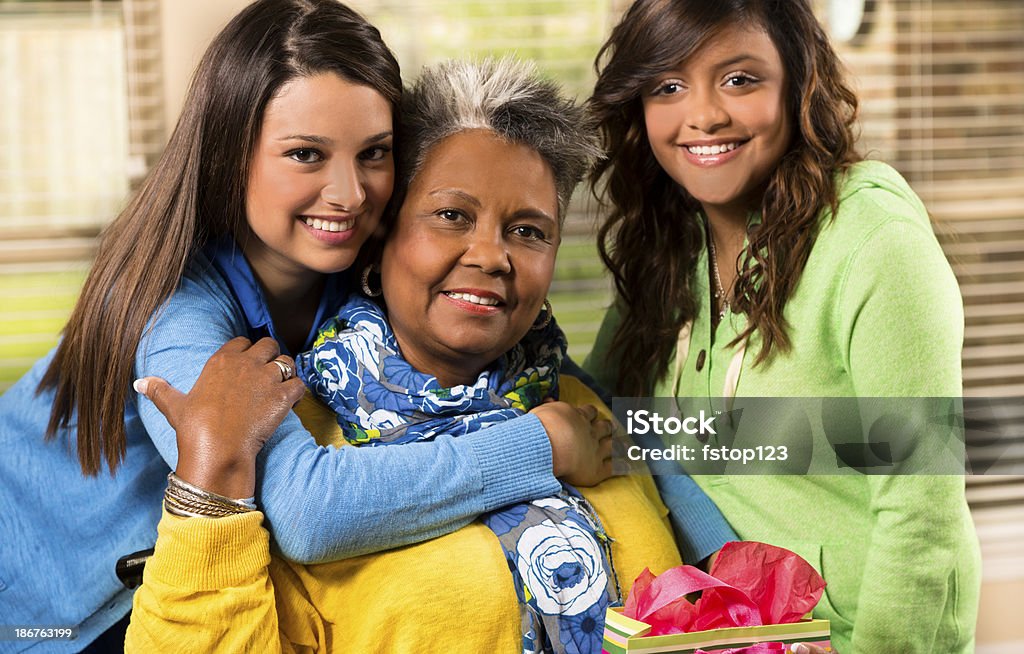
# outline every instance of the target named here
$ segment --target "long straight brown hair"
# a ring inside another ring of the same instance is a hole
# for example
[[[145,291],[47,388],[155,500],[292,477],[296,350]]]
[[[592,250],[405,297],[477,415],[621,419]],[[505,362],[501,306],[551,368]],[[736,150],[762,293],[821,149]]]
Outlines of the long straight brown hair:
[[[357,13],[335,0],[259,0],[241,11],[213,40],[196,70],[180,118],[160,159],[127,206],[103,233],[94,264],[37,393],[52,389],[54,397],[46,440],[77,430],[77,454],[84,473],[95,476],[105,461],[112,475],[126,453],[125,406],[134,376],[136,352],[145,329],[178,284],[191,257],[211,238],[243,234],[246,222],[245,199],[249,165],[260,131],[265,107],[283,85],[291,79],[333,71],[347,80],[374,88],[390,102],[397,121],[402,89],[399,66],[377,30]]]
[[[697,308],[692,288],[704,236],[698,222],[701,205],[664,172],[653,156],[646,134],[641,93],[660,75],[684,61],[728,25],[753,25],[765,30],[779,52],[787,79],[786,102],[794,132],[790,147],[768,180],[761,204],[762,226],[749,234],[735,289],[735,308],[747,314],[748,326],[737,342],[757,331],[762,343],[754,365],[790,347],[783,310],[798,281],[814,243],[822,210],[837,208],[836,176],[862,157],[855,150],[853,128],[857,112],[857,98],[844,81],[842,66],[806,0],[639,0],[632,5],[600,51],[596,61],[598,79],[589,105],[599,122],[607,154],[591,175],[592,190],[608,216],[599,229],[599,253],[614,278],[621,321],[610,347],[618,364],[617,394],[638,396],[652,392],[654,384],[665,376],[681,326],[696,316]]]

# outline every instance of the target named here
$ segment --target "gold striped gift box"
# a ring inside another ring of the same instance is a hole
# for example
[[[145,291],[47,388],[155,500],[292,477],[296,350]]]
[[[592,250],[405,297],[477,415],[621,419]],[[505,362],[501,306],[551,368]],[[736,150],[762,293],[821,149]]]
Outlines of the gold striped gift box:
[[[692,654],[699,649],[710,652],[743,647],[761,643],[781,643],[786,645],[799,642],[811,642],[827,647],[830,636],[829,620],[809,619],[794,623],[748,627],[725,628],[696,632],[656,636],[646,636],[651,629],[651,625],[623,616],[621,607],[608,608],[603,641],[603,653],[611,654]]]

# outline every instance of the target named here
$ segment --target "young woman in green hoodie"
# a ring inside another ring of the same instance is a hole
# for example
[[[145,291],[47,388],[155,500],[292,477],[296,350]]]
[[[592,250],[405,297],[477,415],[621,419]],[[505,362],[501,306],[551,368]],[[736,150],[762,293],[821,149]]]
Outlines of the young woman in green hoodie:
[[[609,210],[600,232],[600,251],[615,280],[617,295],[585,367],[618,396],[691,397],[731,402],[743,397],[894,398],[960,397],[963,306],[955,278],[932,232],[925,207],[898,173],[881,162],[864,161],[855,149],[856,97],[843,80],[842,66],[806,0],[638,0],[626,13],[598,56],[599,77],[590,103],[600,121],[608,156],[593,174],[594,188]],[[979,586],[979,554],[960,475],[731,475],[695,477],[742,538],[770,542],[798,552],[818,568],[829,584],[814,616],[830,619],[838,652],[972,652]],[[809,451],[831,451],[827,437],[819,428],[794,444]],[[763,443],[782,443],[793,434],[773,433]]]

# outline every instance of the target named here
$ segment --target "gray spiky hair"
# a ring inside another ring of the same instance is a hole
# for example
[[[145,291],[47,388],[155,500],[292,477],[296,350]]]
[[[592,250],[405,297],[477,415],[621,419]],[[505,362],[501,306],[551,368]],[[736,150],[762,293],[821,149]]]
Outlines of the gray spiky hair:
[[[403,95],[398,192],[403,194],[413,176],[420,170],[430,149],[447,137],[467,130],[486,129],[511,142],[531,147],[547,162],[553,171],[559,203],[559,218],[563,219],[573,191],[601,152],[596,128],[584,107],[564,95],[557,84],[540,76],[534,64],[509,57],[498,59],[489,58],[478,62],[453,60],[425,68],[412,88]]]

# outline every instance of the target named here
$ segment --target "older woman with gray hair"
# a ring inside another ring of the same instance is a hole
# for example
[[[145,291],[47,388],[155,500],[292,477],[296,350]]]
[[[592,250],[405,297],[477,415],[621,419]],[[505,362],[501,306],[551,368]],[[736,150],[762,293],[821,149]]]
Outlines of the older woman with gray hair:
[[[313,349],[297,357],[297,372],[312,392],[296,409],[321,445],[375,448],[381,457],[401,455],[393,446],[467,434],[513,418],[554,397],[574,405],[603,405],[586,386],[558,372],[567,346],[546,299],[569,197],[598,152],[595,133],[584,111],[526,64],[507,59],[476,64],[450,62],[425,71],[405,100],[396,208],[380,246],[364,248],[363,296],[353,297],[322,327]],[[272,557],[261,513],[252,506],[175,481],[169,486],[157,546],[135,600],[127,646],[135,651],[510,651],[600,652],[606,607],[620,601],[644,566],[659,572],[680,563],[665,509],[649,476],[619,476],[582,490],[564,482],[557,495],[496,510],[451,534],[416,545],[312,567]],[[242,378],[215,364],[196,384],[203,389],[225,384],[269,384],[265,375]],[[444,487],[424,499],[424,506],[450,499]],[[375,504],[376,497],[336,497],[334,501]],[[379,479],[381,497],[404,480]],[[381,511],[381,521],[407,520]],[[601,451],[610,458],[610,438]]]

